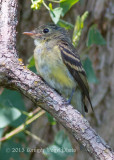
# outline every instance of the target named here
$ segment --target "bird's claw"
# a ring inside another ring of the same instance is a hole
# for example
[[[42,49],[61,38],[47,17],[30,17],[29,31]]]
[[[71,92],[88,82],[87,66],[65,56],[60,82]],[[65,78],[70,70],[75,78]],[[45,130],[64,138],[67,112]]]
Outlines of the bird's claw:
[[[64,105],[69,105],[71,103],[71,99],[68,99],[65,103],[64,101]]]

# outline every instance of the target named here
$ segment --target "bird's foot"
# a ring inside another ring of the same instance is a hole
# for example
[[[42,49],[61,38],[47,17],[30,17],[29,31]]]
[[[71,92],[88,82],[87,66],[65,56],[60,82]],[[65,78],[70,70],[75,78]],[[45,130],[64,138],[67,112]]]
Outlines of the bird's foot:
[[[75,90],[73,89],[69,99],[65,102],[65,105],[67,105],[71,104],[71,99],[72,101],[73,94]]]
[[[69,105],[71,103],[71,99],[68,99],[68,101],[67,99],[65,103],[64,101],[64,105]]]

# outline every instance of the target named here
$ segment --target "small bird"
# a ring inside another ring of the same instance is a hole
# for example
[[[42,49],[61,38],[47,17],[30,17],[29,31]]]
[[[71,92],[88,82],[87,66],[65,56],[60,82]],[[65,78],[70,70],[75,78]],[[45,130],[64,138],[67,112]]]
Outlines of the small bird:
[[[83,67],[82,66],[80,58],[76,50],[72,44],[70,37],[68,33],[65,29],[58,26],[54,24],[50,24],[46,25],[43,25],[30,32],[24,32],[23,34],[31,36],[34,40],[35,46],[36,46],[34,52],[35,65],[38,73],[50,86],[56,90],[64,97],[68,99],[67,103],[70,103],[75,107],[84,115],[88,110],[86,104],[86,99],[88,99],[92,109],[93,111],[93,109],[89,94],[89,89],[85,71]]]

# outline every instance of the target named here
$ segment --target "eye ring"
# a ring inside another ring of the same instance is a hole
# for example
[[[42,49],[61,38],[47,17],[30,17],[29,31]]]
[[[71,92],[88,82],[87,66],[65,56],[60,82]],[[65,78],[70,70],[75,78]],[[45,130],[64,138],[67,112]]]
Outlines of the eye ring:
[[[48,28],[44,28],[43,31],[43,33],[48,33],[49,31],[49,29]]]

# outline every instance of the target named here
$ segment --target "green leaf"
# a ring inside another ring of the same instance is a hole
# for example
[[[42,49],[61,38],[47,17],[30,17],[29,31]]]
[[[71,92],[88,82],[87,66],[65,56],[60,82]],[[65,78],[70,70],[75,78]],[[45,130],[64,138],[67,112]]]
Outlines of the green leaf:
[[[67,157],[72,156],[74,155],[74,151],[72,147],[68,137],[64,132],[65,131],[59,131],[56,135],[54,141],[54,143],[45,149],[44,148],[43,153],[47,158],[49,160],[58,160],[58,159],[62,160],[66,160]]]
[[[38,8],[39,10],[43,2],[43,0],[31,0],[32,4],[31,3],[31,8],[35,10],[36,9],[37,10]]]
[[[99,31],[96,27],[96,25],[92,25],[94,26],[90,27],[88,34],[87,42],[87,46],[89,47],[93,44],[100,45],[105,45],[106,43],[105,39],[103,37]]]
[[[47,118],[48,116],[48,121],[49,121],[51,125],[55,125],[56,123],[56,121],[54,117],[52,116],[47,112],[46,113]]]
[[[51,12],[49,12],[53,22],[56,24],[57,24],[60,18],[60,16],[62,12],[62,8],[58,7],[59,8],[56,8],[52,10],[49,11]]]
[[[35,63],[34,56],[32,56],[28,59],[28,63],[29,63],[27,66],[32,72],[37,73],[35,66]]]
[[[4,128],[0,128],[0,140],[2,137],[4,132]],[[2,141],[1,143],[0,141],[0,147],[1,145]]]
[[[28,60],[29,65],[28,63],[27,67],[30,68],[35,66],[35,64],[34,57],[32,55]]]
[[[0,128],[3,128],[10,124],[11,122],[15,120],[21,116],[21,112],[17,109],[13,107],[6,106],[2,106],[0,103]]]
[[[74,26],[72,24],[60,19],[58,23],[57,24],[61,27],[65,28],[67,30],[73,29]]]
[[[83,66],[86,72],[88,81],[91,83],[98,83],[98,80],[95,74],[94,69],[93,69],[91,60],[87,57],[82,63],[83,63]]]
[[[15,126],[15,127],[21,124],[25,120],[26,116],[22,114],[21,114],[20,110],[22,110],[26,111],[23,100],[20,93],[18,93],[18,92],[5,89],[4,89],[3,93],[0,96],[0,118],[1,116],[0,122],[1,122],[2,120],[3,123],[4,124],[0,123],[1,127],[6,126],[4,125],[10,124],[11,126]],[[6,121],[4,122],[3,122],[4,120]]]
[[[32,67],[29,68],[29,69],[36,74],[37,74],[36,67],[34,66]]]
[[[64,16],[71,7],[79,1],[80,0],[60,0],[60,6],[62,9],[62,16]]]
[[[76,47],[78,44],[81,36],[82,30],[84,27],[84,22],[88,15],[88,11],[84,12],[84,14],[80,17],[81,16],[77,16],[76,22],[74,28],[73,36],[72,37],[73,45]]]
[[[50,10],[53,10],[52,5],[52,3],[49,3],[49,6]]]
[[[0,139],[2,137],[4,130],[4,128],[0,128]]]

